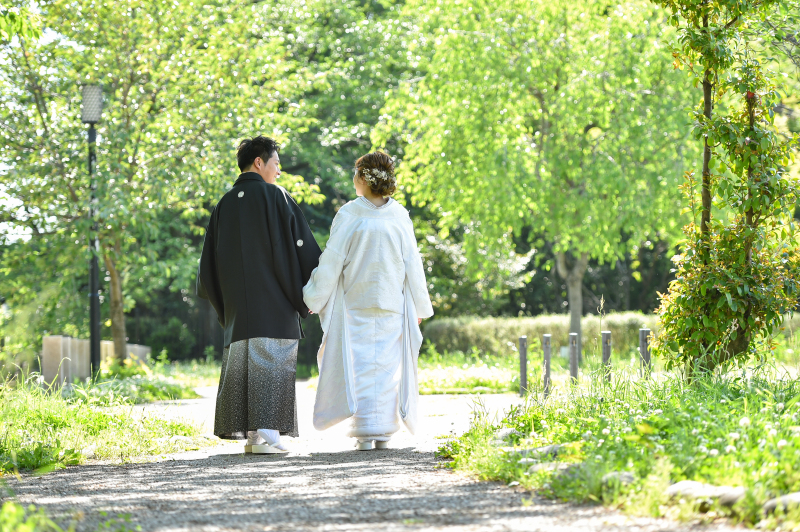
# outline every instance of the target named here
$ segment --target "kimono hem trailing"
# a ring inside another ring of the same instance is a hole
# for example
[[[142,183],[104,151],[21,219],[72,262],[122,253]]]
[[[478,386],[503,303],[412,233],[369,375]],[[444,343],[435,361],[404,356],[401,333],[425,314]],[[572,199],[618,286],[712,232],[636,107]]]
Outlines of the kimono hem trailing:
[[[415,433],[417,422],[417,360],[422,339],[417,319],[433,316],[421,258],[418,251],[411,221],[406,210],[393,200],[378,209],[360,198],[342,207],[335,218],[327,246],[304,291],[304,299],[309,308],[320,315],[324,338],[318,352],[319,378],[313,421],[316,429],[323,430],[351,417],[354,421],[349,436],[378,439],[386,439],[399,429],[397,413],[411,433]]]

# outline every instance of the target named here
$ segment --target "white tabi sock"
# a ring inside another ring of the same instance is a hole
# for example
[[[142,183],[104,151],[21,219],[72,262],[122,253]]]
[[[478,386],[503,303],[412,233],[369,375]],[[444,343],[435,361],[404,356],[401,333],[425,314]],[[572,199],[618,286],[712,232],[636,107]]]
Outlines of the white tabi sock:
[[[258,429],[257,431],[258,435],[266,441],[266,443],[270,445],[277,444],[277,446],[283,448],[280,445],[280,433],[278,430],[266,429]]]
[[[259,445],[264,443],[264,438],[259,435],[257,431],[247,431],[247,441],[246,445]]]

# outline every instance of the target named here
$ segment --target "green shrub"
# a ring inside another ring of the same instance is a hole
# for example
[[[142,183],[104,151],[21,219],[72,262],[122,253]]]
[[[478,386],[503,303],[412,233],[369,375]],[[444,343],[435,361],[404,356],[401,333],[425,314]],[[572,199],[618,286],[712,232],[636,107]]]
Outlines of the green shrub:
[[[296,379],[301,380],[309,379],[319,375],[318,368],[316,364],[306,364],[298,363],[296,373]]]
[[[558,391],[546,401],[530,395],[526,403],[508,411],[503,420],[492,419],[479,407],[469,432],[442,445],[439,455],[454,459],[449,465],[482,479],[512,482],[550,497],[581,502],[601,501],[637,514],[672,515],[663,492],[667,485],[681,480],[694,480],[717,485],[744,486],[748,495],[735,508],[739,518],[751,523],[760,520],[760,506],[770,498],[800,490],[800,477],[796,465],[800,456],[800,381],[763,372],[742,378],[740,373],[722,378],[698,380],[690,387],[675,373],[646,381],[617,374],[609,386],[594,381],[586,388]],[[510,451],[510,446],[535,448],[553,444],[564,444],[556,458],[544,457],[541,462],[554,460],[567,470],[532,470],[532,461]],[[623,489],[611,489],[600,480],[611,471],[631,473],[634,483]],[[494,432],[503,427],[518,431],[508,442],[497,445]]]
[[[560,347],[568,345],[569,329],[569,315],[543,315],[534,317],[508,318],[461,317],[434,320],[424,325],[424,337],[435,345],[438,352],[455,351],[470,352],[474,346],[484,354],[503,355],[515,354],[514,350],[520,336],[526,335],[531,343],[535,339],[541,342],[542,334],[552,334],[551,343],[554,356],[558,354]],[[658,324],[656,315],[648,315],[638,312],[609,313],[602,319],[602,330],[610,330],[612,334],[612,352],[628,355],[638,349],[639,341],[639,329],[645,327],[651,329],[655,335],[658,331]],[[583,348],[584,352],[595,352],[600,350],[600,317],[593,315],[583,317],[582,324]]]

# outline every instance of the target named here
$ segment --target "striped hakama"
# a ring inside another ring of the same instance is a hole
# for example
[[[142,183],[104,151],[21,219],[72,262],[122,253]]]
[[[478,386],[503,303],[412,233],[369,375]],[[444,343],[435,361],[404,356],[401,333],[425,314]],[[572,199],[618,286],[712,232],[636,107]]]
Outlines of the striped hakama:
[[[295,382],[299,339],[252,338],[231,343],[224,351],[216,407],[214,434],[223,439],[245,439],[248,431],[263,429],[278,430],[282,436],[298,437]]]

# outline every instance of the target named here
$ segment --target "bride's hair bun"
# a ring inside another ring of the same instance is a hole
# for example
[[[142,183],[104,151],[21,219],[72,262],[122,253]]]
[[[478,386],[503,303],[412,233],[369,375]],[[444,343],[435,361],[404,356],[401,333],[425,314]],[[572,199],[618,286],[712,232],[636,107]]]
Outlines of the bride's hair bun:
[[[381,152],[374,152],[363,156],[356,161],[355,166],[358,176],[362,178],[368,185],[374,194],[386,197],[393,195],[397,189],[395,173],[394,163],[391,157],[385,153]]]

